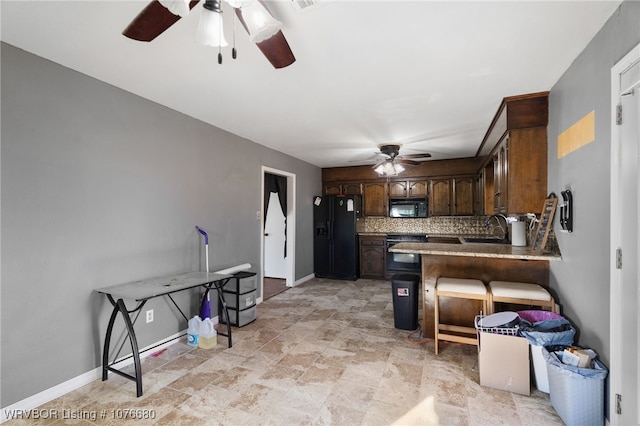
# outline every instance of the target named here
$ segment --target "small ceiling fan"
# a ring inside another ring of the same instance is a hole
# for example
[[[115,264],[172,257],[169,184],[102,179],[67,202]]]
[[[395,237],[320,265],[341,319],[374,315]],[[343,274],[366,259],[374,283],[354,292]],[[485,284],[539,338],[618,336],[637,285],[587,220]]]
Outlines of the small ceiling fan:
[[[400,145],[380,145],[380,151],[377,155],[385,157],[374,165],[372,167],[378,174],[382,175],[393,176],[398,174],[405,170],[405,166],[415,166],[421,164],[421,163],[415,159],[421,159],[430,158],[432,154],[424,153],[401,155],[399,153]]]
[[[234,8],[235,14],[249,35],[251,39],[273,66],[277,69],[286,67],[295,62],[295,58],[285,37],[280,29],[281,24],[273,18],[260,0],[224,0]],[[139,41],[150,42],[172,26],[198,4],[200,0],[153,0],[138,14],[122,33],[126,37]],[[203,6],[203,16],[199,25],[198,32],[207,33],[215,38],[216,42],[202,42],[212,46],[223,46],[227,44],[221,29],[221,17],[220,0],[205,0]],[[213,34],[205,29],[201,30],[205,17],[212,16],[209,21],[216,20],[220,29],[218,34]],[[231,54],[235,60],[236,52],[234,47]],[[222,64],[222,56],[219,52],[218,62]],[[269,22],[265,27],[264,22]]]

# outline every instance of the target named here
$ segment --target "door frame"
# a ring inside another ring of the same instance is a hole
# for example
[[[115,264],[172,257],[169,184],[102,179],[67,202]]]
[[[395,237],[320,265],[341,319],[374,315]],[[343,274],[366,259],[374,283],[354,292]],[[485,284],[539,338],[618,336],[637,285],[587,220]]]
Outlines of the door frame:
[[[265,182],[265,173],[287,177],[287,203],[286,226],[286,233],[287,237],[286,242],[287,257],[285,259],[285,277],[287,287],[293,287],[295,280],[295,242],[296,206],[296,174],[262,165],[261,170],[261,201],[260,203],[261,209],[258,214],[260,219],[260,284],[261,291],[256,303],[262,303],[264,294],[264,249],[264,230],[265,218],[263,213],[265,204],[264,194]]]
[[[616,250],[621,247],[623,230],[620,221],[613,220],[615,213],[621,208],[623,195],[620,190],[622,179],[619,169],[618,158],[620,154],[620,129],[616,122],[616,107],[619,103],[623,88],[621,88],[621,74],[640,59],[640,44],[634,47],[628,54],[611,68],[611,168],[610,191],[611,195],[610,248],[610,346],[611,361],[609,394],[610,408],[610,424],[615,425],[620,424],[620,416],[616,414],[616,394],[622,394],[623,382],[628,379],[622,370],[622,352],[630,350],[625,345],[625,323],[619,308],[625,296],[622,291],[622,271],[616,267]],[[625,400],[623,396],[622,405],[623,409],[631,409],[640,402]],[[636,397],[640,399],[640,378],[636,377]],[[634,349],[640,363],[640,357],[639,348]],[[627,262],[634,262],[638,259],[626,259]]]

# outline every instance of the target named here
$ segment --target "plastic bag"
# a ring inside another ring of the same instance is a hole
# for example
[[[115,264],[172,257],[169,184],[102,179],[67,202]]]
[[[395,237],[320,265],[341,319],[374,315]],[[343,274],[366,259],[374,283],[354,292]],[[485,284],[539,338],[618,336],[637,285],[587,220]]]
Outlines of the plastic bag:
[[[565,375],[574,379],[583,379],[604,380],[608,374],[608,369],[599,359],[595,358],[593,361],[593,368],[581,368],[564,364],[561,362],[562,352],[559,351],[555,352],[543,351],[543,355],[548,367],[554,368],[557,373]]]
[[[520,311],[518,314],[522,320],[519,325],[521,335],[526,338],[531,345],[540,346],[568,346],[574,343],[575,329],[571,326],[570,322],[560,315],[549,311],[537,311],[531,310],[529,311]]]

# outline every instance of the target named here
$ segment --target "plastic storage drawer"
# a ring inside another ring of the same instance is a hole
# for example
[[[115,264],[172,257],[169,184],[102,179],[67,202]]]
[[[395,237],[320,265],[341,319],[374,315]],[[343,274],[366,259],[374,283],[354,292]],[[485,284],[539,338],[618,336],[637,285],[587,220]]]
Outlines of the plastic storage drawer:
[[[230,319],[230,324],[233,326],[241,327],[248,324],[252,322],[256,319],[256,305],[251,308],[243,310],[239,310],[228,308],[229,315]],[[221,322],[226,324],[227,322],[223,311],[222,310]]]
[[[256,273],[250,272],[241,271],[233,275],[234,278],[229,280],[229,282],[224,286],[223,290],[226,292],[230,292],[243,294],[257,289],[257,280]]]
[[[252,307],[256,304],[256,289],[247,293],[241,294],[235,293],[223,292],[224,299],[229,309],[243,310]]]

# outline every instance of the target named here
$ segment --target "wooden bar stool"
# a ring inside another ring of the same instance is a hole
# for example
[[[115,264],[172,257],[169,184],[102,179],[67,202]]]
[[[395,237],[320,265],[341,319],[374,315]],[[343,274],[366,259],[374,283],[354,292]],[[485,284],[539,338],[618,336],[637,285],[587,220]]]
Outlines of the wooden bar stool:
[[[504,303],[533,306],[544,308],[557,313],[555,301],[551,294],[543,287],[537,284],[529,283],[502,281],[490,281],[489,286],[491,301],[490,305],[491,309],[491,313],[495,313],[495,303],[499,302]]]
[[[489,309],[490,295],[486,287],[482,281],[474,279],[468,279],[441,277],[437,279],[435,290],[434,310],[435,336],[435,353],[439,354],[439,340],[475,345],[478,346],[477,333],[475,327],[469,327],[440,323],[439,302],[439,297],[446,297],[477,300],[481,300],[483,305],[483,314]],[[457,334],[447,333],[452,332]]]

